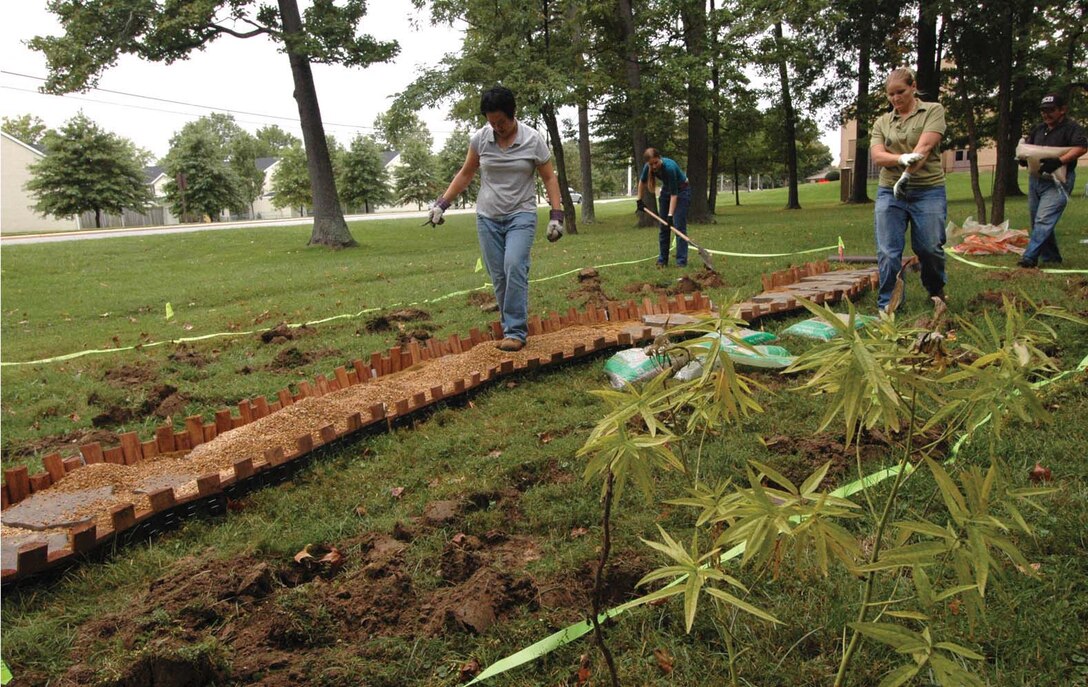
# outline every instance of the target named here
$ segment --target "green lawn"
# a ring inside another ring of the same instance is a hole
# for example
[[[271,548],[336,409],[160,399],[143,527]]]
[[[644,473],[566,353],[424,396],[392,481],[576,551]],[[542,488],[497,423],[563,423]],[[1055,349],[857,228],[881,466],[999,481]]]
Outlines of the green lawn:
[[[294,553],[309,543],[341,544],[350,559],[339,579],[300,585],[266,603],[294,619],[295,644],[287,663],[245,680],[314,685],[456,685],[458,668],[472,656],[485,666],[588,613],[583,592],[600,535],[599,485],[584,486],[581,461],[574,456],[602,408],[589,392],[604,385],[599,360],[537,373],[481,392],[468,407],[444,408],[412,427],[356,441],[324,456],[290,482],[249,496],[226,518],[191,521],[176,532],[119,552],[105,562],[85,564],[55,581],[3,595],[3,658],[32,685],[61,680],[114,684],[135,663],[151,654],[200,655],[238,671],[245,653],[242,605],[198,631],[174,606],[148,611],[142,598],[154,580],[191,567],[250,569],[256,560],[286,570]],[[311,321],[379,306],[416,303],[433,317],[428,323],[440,337],[491,321],[463,295],[431,303],[426,300],[482,285],[471,218],[463,215],[432,231],[413,220],[359,223],[351,228],[361,248],[338,252],[306,248],[307,228],[269,228],[11,247],[3,249],[2,358],[8,362],[220,332],[259,330],[283,322]],[[40,439],[89,430],[92,417],[113,406],[137,410],[155,385],[170,384],[188,399],[175,421],[278,389],[395,343],[395,332],[367,332],[368,314],[313,325],[314,332],[295,341],[265,345],[253,333],[195,343],[188,351],[207,363],[195,368],[171,345],[85,357],[61,363],[3,367],[3,464],[38,464]],[[945,612],[934,623],[988,656],[983,672],[992,685],[1068,685],[1088,674],[1085,527],[1088,521],[1087,400],[1083,376],[1049,401],[1055,422],[1038,428],[1017,425],[994,446],[1020,482],[1037,459],[1052,468],[1061,491],[1047,501],[1049,514],[1034,516],[1038,537],[1017,542],[1044,573],[1040,581],[1009,575],[988,597],[989,623],[971,636],[963,616]],[[370,631],[329,618],[324,603],[359,580],[367,533],[390,533],[398,521],[416,532],[398,564],[418,599],[446,589],[438,564],[456,533],[481,536],[498,529],[536,553],[511,572],[532,577],[537,590],[572,590],[567,601],[512,608],[504,621],[481,634],[420,632],[406,615],[398,627]],[[762,583],[757,602],[789,623],[777,631],[755,621],[742,626],[740,674],[751,685],[828,685],[837,665],[842,627],[855,611],[857,584],[848,574]],[[872,206],[840,206],[837,184],[803,186],[800,211],[784,211],[784,189],[720,199],[717,224],[691,226],[693,238],[711,248],[739,252],[785,252],[845,242],[848,254],[872,253]],[[607,632],[625,684],[722,684],[727,662],[715,626],[704,618],[685,636],[677,602],[633,612]],[[775,454],[758,440],[774,434],[812,436],[823,409],[820,399],[788,390],[776,377],[760,375],[774,391],[760,395],[769,412],[716,438],[711,476],[736,474],[750,457],[794,468],[815,457]],[[533,277],[654,256],[657,232],[633,227],[633,201],[598,205],[599,222],[553,245],[541,240],[534,249]],[[975,318],[999,292],[1024,293],[1084,313],[1087,276],[985,271],[950,260],[948,293],[952,311]],[[633,579],[664,561],[638,541],[661,523],[675,533],[691,526],[686,514],[651,503],[630,489],[617,506],[613,576]],[[556,685],[572,677],[584,652],[594,656],[594,683],[606,679],[592,648],[584,639],[494,684]],[[710,294],[719,301],[759,291],[759,275],[804,259],[717,258],[716,264],[728,283]],[[1058,231],[1067,268],[1088,269],[1088,200],[1072,200]],[[651,261],[600,269],[603,291],[618,298],[631,283],[667,283],[681,272],[656,270]],[[446,527],[412,523],[429,501],[472,496],[477,508]],[[582,305],[568,297],[578,285],[573,274],[533,285],[534,312]],[[893,664],[889,653],[866,643],[852,685],[874,685]],[[1088,332],[1063,323],[1056,358],[1068,369],[1088,354]],[[974,210],[965,175],[949,178],[950,219],[958,224]],[[904,509],[923,511],[935,495],[931,483],[909,481]],[[271,369],[274,358],[292,347],[319,357],[288,371]],[[162,420],[139,414],[107,429],[149,431]],[[905,317],[926,311],[915,276],[910,278]],[[961,460],[985,465],[991,446],[982,441],[967,447]],[[1012,228],[1024,228],[1027,208],[1022,197],[1008,203]],[[124,385],[105,376],[122,365],[146,374]],[[672,495],[684,481],[675,476],[661,479],[658,495]],[[659,670],[655,648],[675,659],[671,676]],[[765,324],[772,331],[801,318],[797,315]],[[103,618],[124,629],[116,635],[103,632]],[[980,260],[1012,266],[1014,255]],[[875,310],[870,293],[858,305],[863,312]],[[170,322],[162,314],[168,301],[176,313]],[[390,497],[392,487],[405,487],[403,498]]]

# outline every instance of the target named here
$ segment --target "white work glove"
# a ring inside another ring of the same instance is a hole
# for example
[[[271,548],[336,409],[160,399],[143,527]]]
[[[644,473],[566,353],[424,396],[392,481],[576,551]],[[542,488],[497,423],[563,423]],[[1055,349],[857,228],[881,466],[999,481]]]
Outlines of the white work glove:
[[[427,224],[428,223],[433,227],[444,223],[444,211],[449,208],[450,202],[443,197],[440,197],[430,206]]]
[[[896,199],[901,200],[906,200],[907,194],[908,182],[912,175],[908,172],[903,172],[899,179],[895,184],[893,188],[893,194]]]
[[[901,166],[908,167],[923,159],[923,155],[914,152],[910,153],[904,153],[899,156],[898,161]]]
[[[547,238],[549,242],[554,242],[559,240],[564,234],[563,225],[564,214],[562,210],[556,210],[552,209],[550,213],[550,218],[547,230]]]

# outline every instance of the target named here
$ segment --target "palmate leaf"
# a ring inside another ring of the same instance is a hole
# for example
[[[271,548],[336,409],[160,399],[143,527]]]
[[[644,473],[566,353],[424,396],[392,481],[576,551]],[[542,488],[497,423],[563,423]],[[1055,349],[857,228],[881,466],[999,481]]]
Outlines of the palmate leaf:
[[[898,687],[905,684],[918,674],[922,667],[915,664],[904,664],[893,670],[884,677],[877,687]]]
[[[707,593],[731,606],[750,614],[773,623],[782,624],[777,618],[753,605],[743,601],[729,593],[715,587],[707,587]]]
[[[654,436],[631,433],[624,425],[587,442],[577,455],[590,455],[583,475],[587,481],[596,475],[605,475],[611,470],[614,475],[613,491],[617,501],[621,496],[626,482],[629,478],[636,483],[647,497],[651,496],[653,484],[653,469],[685,471],[683,465],[667,445],[669,441],[676,438],[665,432]]]
[[[943,687],[985,687],[985,683],[976,675],[963,669],[960,665],[938,653],[934,653],[930,657],[929,664],[932,668],[939,684]]]
[[[929,644],[923,635],[893,623],[875,622],[850,622],[849,626],[865,636],[892,647],[896,652],[907,654],[928,651]]]

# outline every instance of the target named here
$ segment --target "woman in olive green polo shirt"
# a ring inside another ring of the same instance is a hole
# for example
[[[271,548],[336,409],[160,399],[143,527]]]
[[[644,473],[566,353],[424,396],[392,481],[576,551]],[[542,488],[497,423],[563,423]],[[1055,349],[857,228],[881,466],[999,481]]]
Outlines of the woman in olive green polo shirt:
[[[882,309],[887,307],[902,267],[902,257],[908,223],[911,227],[911,245],[920,262],[922,283],[939,308],[944,306],[945,264],[944,245],[947,208],[943,171],[939,156],[939,145],[946,129],[944,108],[938,103],[919,99],[913,71],[898,67],[890,73],[886,82],[886,93],[893,110],[880,116],[872,126],[870,150],[873,162],[881,167],[875,211],[875,233],[880,281],[877,306]]]

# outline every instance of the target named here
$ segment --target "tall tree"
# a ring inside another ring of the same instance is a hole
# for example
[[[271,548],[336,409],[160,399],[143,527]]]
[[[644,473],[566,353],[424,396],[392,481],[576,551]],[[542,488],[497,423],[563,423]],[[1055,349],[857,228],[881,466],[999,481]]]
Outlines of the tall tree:
[[[347,0],[337,5],[330,0],[318,0],[306,9],[304,21],[298,10],[297,0],[278,0],[278,7],[250,0],[208,0],[180,3],[169,0],[50,0],[47,7],[59,18],[64,34],[59,36],[39,36],[31,40],[29,46],[46,54],[50,74],[43,90],[56,94],[93,88],[103,71],[115,64],[121,55],[131,54],[146,60],[169,63],[183,58],[225,35],[243,38],[265,35],[281,43],[289,58],[308,160],[309,177],[315,202],[315,222],[309,243],[337,248],[354,245],[337,200],[332,165],[325,147],[325,138],[310,66],[311,62],[362,66],[391,59],[398,51],[397,44],[359,34],[358,28],[366,9],[366,0]]]
[[[429,148],[423,141],[405,141],[401,155],[402,164],[394,170],[395,193],[400,204],[416,202],[417,208],[422,209],[423,205],[431,202],[440,191],[436,173],[434,157]]]
[[[916,23],[917,66],[916,71],[916,82],[918,89],[926,99],[936,101],[940,93],[941,71],[941,49],[939,38],[943,33],[938,31],[938,19],[940,15],[940,0],[918,0],[918,11]]]
[[[239,204],[235,205],[231,210],[240,210],[247,209],[251,218],[255,216],[253,206],[254,201],[262,194],[265,178],[264,171],[257,166],[257,159],[261,150],[261,145],[256,137],[244,131],[240,131],[227,143],[228,161],[239,182]]]
[[[708,210],[708,111],[713,103],[706,85],[710,78],[708,58],[708,27],[705,0],[685,0],[681,5],[680,11],[683,27],[683,40],[687,55],[688,68],[685,72],[687,79],[687,174],[691,190],[690,220],[699,224],[714,221]]]
[[[101,227],[101,212],[119,213],[126,209],[141,211],[150,203],[152,196],[150,188],[145,182],[143,168],[146,158],[131,142],[104,130],[80,112],[57,131],[47,133],[43,142],[50,153],[30,167],[31,178],[25,187],[36,200],[35,211],[61,218],[94,211],[96,227]]]
[[[372,212],[377,206],[388,204],[392,199],[389,183],[388,174],[383,165],[381,148],[373,138],[359,134],[353,140],[349,148],[342,155],[338,178],[338,186],[342,202],[349,207],[363,207],[365,212]]]
[[[436,161],[437,177],[440,183],[448,182],[458,173],[465,160],[469,145],[471,133],[467,128],[460,128],[448,136],[441,151],[437,154]],[[480,181],[477,175],[461,195],[460,200],[463,207],[469,203],[475,203],[479,191]]]
[[[22,142],[32,146],[37,145],[42,142],[48,129],[44,122],[38,116],[27,114],[12,118],[3,117],[0,127],[5,132]]]
[[[312,188],[309,182],[309,177],[306,153],[300,144],[296,144],[281,151],[280,158],[272,176],[272,202],[275,208],[297,208],[302,216],[306,214],[306,208],[312,206]]]
[[[258,157],[277,157],[282,150],[302,142],[297,137],[276,125],[267,125],[258,129],[255,134],[258,144]]]
[[[581,221],[590,224],[595,222],[594,192],[591,144],[589,126],[589,113],[590,88],[588,79],[581,79],[575,89],[578,117],[578,130],[577,134],[579,157],[579,171],[581,179]],[[580,15],[580,3],[571,2],[568,7],[568,19],[570,23],[576,69],[577,74],[586,74],[588,45],[586,40],[584,28],[584,18]]]
[[[625,102],[628,125],[631,137],[632,153],[631,163],[637,174],[642,165],[643,153],[648,146],[643,117],[644,107],[636,98],[642,98],[642,81],[640,55],[640,41],[637,33],[633,3],[629,0],[616,0],[616,15],[619,19],[620,39],[616,46],[623,65],[623,72],[626,82]],[[640,213],[639,226],[656,226],[656,221],[644,213]],[[642,198],[647,207],[657,209],[656,198],[651,194],[647,193],[646,197]]]
[[[788,190],[786,209],[801,209],[798,193],[798,173],[796,123],[796,117],[791,96],[785,42],[783,35],[782,20],[774,23],[774,44],[780,84],[780,96],[783,113],[783,126],[785,145],[785,158],[787,170]]]
[[[228,158],[227,146],[210,119],[205,118],[187,124],[171,138],[171,147],[163,161],[165,172],[169,178],[164,186],[164,190],[173,212],[185,221],[195,213],[198,220],[201,215],[207,215],[210,221],[216,221],[224,209],[242,207],[248,203],[242,182]]]

